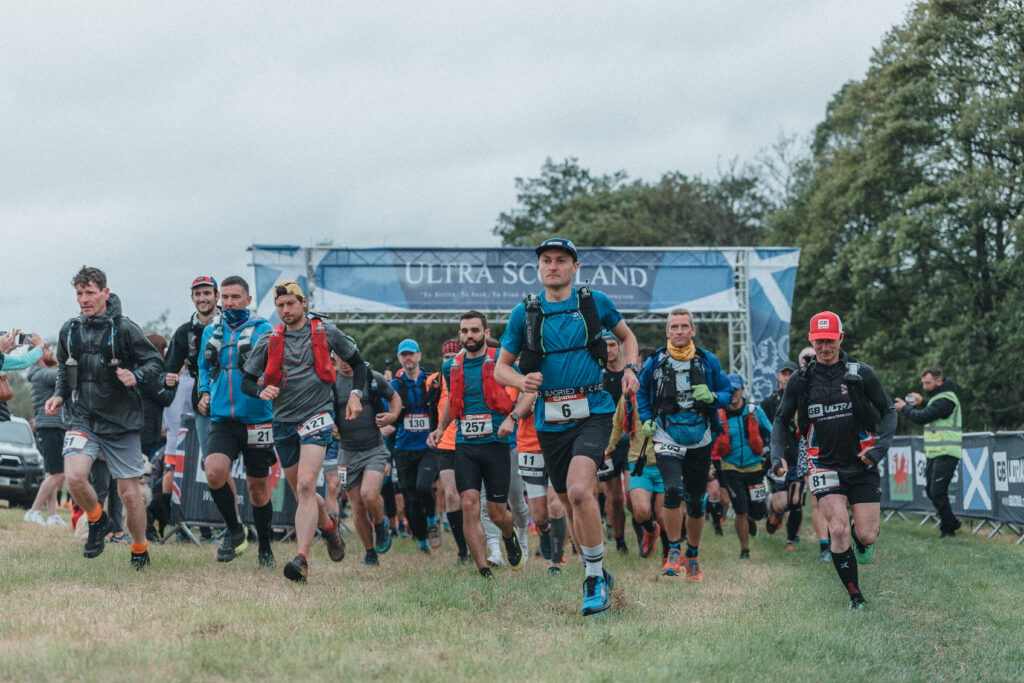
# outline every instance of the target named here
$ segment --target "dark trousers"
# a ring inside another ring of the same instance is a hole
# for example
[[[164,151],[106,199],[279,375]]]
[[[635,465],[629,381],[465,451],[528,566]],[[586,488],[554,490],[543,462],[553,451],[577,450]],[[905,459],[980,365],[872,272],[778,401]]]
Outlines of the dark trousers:
[[[437,459],[433,450],[412,451],[397,449],[394,452],[395,465],[398,470],[398,480],[405,503],[405,513],[413,536],[418,540],[427,540],[427,518],[435,515],[436,505],[432,487],[438,471]]]
[[[935,507],[940,519],[940,527],[942,531],[953,532],[959,527],[959,523],[952,511],[948,496],[948,488],[959,462],[956,457],[948,455],[942,455],[927,459],[926,471],[927,495]]]

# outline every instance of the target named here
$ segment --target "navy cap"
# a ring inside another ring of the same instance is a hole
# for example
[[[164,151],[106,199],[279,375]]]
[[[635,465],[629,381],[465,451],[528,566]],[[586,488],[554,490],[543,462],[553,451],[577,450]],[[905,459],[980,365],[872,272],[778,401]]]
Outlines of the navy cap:
[[[797,372],[799,368],[795,362],[791,361],[785,361],[780,367],[778,371],[780,373],[786,371],[793,372]]]
[[[536,248],[535,253],[539,256],[545,251],[552,249],[557,249],[562,250],[568,253],[573,257],[574,261],[578,261],[578,252],[576,247],[571,240],[556,237],[547,239],[538,247]]]
[[[420,349],[416,341],[408,337],[400,342],[397,353],[410,352],[419,353]]]
[[[744,387],[744,381],[742,377],[738,374],[729,374],[728,377],[731,383],[733,390],[740,389]]]

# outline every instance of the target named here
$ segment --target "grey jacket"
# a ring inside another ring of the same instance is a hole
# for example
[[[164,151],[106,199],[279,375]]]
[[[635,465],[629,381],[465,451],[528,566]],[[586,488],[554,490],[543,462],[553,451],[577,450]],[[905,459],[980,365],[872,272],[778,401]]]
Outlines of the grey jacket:
[[[68,412],[66,406],[62,406],[55,417],[47,415],[44,408],[47,400],[54,395],[58,372],[57,368],[49,368],[37,363],[29,368],[26,373],[30,388],[35,418],[34,425],[36,429],[45,428],[68,429]]]
[[[104,314],[88,318],[81,315],[66,322],[61,329],[57,351],[58,373],[55,394],[63,398],[66,404],[74,397],[71,412],[71,428],[82,428],[97,434],[116,434],[139,430],[143,424],[143,410],[139,386],[125,387],[117,377],[109,359],[114,358],[120,367],[134,372],[140,383],[157,383],[163,367],[163,358],[146,338],[139,326],[121,314],[121,303],[115,294],[110,294]],[[76,360],[77,387],[73,393],[68,367],[69,358]],[[77,341],[81,348],[72,348]]]

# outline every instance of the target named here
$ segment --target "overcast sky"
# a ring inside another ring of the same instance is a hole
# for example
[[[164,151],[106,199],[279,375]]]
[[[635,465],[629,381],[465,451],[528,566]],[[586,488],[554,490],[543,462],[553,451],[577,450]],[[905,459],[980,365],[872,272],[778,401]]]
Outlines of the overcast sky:
[[[0,3],[0,222],[3,286],[0,290],[0,330],[18,327],[52,336],[77,309],[69,279],[83,263],[104,268],[128,315],[142,324],[169,308],[175,326],[190,314],[189,283],[196,274],[252,276],[246,247],[252,243],[333,244],[351,247],[497,245],[491,230],[499,213],[515,206],[514,177],[537,175],[545,158],[578,157],[582,166],[600,174],[625,169],[633,178],[656,179],[669,170],[713,178],[729,160],[750,161],[782,133],[806,136],[821,119],[830,98],[846,81],[863,77],[873,50],[892,26],[902,22],[909,3],[902,0],[748,2],[668,2],[368,3]]]

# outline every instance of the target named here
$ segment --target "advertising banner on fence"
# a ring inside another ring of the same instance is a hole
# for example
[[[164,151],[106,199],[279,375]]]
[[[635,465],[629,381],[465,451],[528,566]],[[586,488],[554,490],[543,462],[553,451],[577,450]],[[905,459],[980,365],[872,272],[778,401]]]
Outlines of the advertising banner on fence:
[[[197,433],[193,428],[193,417],[187,414],[183,419],[178,444],[179,464],[176,468],[174,477],[175,489],[172,499],[172,521],[201,524],[223,525],[223,520],[211,498],[202,464],[203,460]],[[275,528],[290,528],[294,526],[295,499],[277,460],[271,470],[269,478],[273,511],[272,523]],[[231,474],[236,488],[239,514],[243,523],[253,524],[252,507],[248,493],[243,461],[240,456],[233,464]],[[316,486],[322,490],[324,481],[321,473]]]
[[[964,517],[989,519],[1017,524],[1024,524],[1024,433],[965,434],[960,465],[955,472],[949,488],[949,498],[954,514]],[[897,436],[880,468],[882,477],[881,502],[883,509],[925,513],[934,512],[934,506],[927,495],[926,469],[927,463],[921,436]]]
[[[308,292],[312,283],[311,310],[322,313],[460,313],[470,308],[486,311],[509,311],[529,294],[541,291],[537,276],[537,256],[532,248],[386,248],[368,249],[304,248],[286,245],[256,245],[252,247],[255,273],[255,296],[258,312],[269,319],[275,315],[270,289],[277,280],[294,279]],[[740,310],[735,284],[737,249],[704,249],[682,250],[615,248],[581,248],[577,285],[587,284],[607,294],[622,313],[666,313],[678,305],[698,313],[728,313]],[[746,249],[754,365],[751,392],[758,399],[774,390],[777,366],[789,358],[788,335],[799,248]]]

